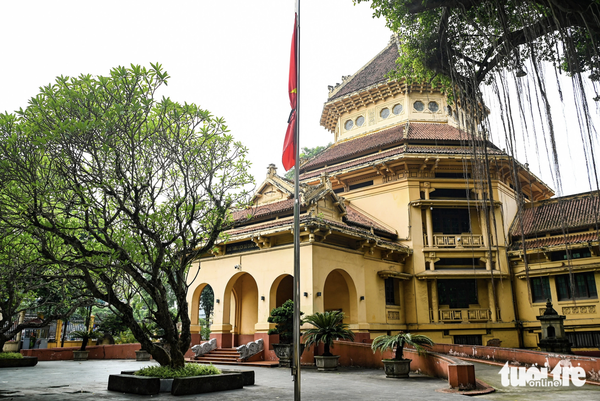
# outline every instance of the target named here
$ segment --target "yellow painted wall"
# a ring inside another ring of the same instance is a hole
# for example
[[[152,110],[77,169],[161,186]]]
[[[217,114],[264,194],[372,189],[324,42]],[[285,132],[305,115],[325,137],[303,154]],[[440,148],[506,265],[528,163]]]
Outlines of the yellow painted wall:
[[[409,182],[404,180],[378,186],[362,188],[343,194],[346,198],[363,210],[392,227],[398,232],[399,238],[405,238],[409,237],[409,217],[410,209],[408,205],[411,199],[418,199],[419,195],[418,190],[416,195],[409,190]]]
[[[234,290],[237,297],[237,301],[236,306],[238,310],[236,318],[239,319],[239,324],[236,323],[236,327],[239,331],[238,334],[254,334],[255,330],[255,326],[258,321],[258,304],[259,300],[258,295],[258,290],[255,279],[249,274],[244,274],[238,278],[234,286]]]

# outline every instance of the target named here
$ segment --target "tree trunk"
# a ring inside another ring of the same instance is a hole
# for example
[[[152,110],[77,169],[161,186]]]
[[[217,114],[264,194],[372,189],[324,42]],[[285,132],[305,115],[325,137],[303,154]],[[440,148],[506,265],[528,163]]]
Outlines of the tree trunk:
[[[398,345],[396,349],[395,358],[393,359],[399,360],[403,360],[403,345]]]

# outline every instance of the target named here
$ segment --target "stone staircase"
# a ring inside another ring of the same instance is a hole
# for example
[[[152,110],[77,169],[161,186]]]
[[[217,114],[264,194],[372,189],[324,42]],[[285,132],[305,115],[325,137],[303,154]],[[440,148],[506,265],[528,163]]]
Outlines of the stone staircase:
[[[238,362],[239,355],[236,348],[218,348],[190,361],[193,362],[203,363],[224,364],[238,364],[242,362]]]
[[[187,362],[207,364],[209,363],[223,365],[248,365],[270,367],[274,367],[278,366],[278,361],[250,361],[252,362],[238,360],[239,354],[235,348],[218,348],[197,358],[199,359],[190,358]]]

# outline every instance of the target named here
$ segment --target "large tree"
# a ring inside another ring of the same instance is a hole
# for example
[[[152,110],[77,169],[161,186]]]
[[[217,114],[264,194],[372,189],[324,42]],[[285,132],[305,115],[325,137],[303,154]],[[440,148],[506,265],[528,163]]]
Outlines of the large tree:
[[[596,81],[600,79],[600,0],[353,0],[357,3],[370,1],[376,17],[384,16],[391,30],[398,34],[402,50],[398,63],[397,77],[432,81],[461,91],[463,96],[473,96],[477,91],[479,85],[489,79],[491,73],[500,69],[507,69],[523,75],[523,63],[527,58],[534,62],[549,61],[559,68],[570,73],[588,72],[591,79]]]
[[[16,192],[6,191],[1,194],[2,211],[38,237],[43,257],[61,267],[73,282],[83,282],[94,298],[107,302],[127,325],[141,345],[162,365],[181,367],[191,339],[187,295],[189,266],[197,255],[211,250],[223,231],[230,223],[229,209],[246,201],[248,193],[243,187],[252,182],[245,148],[228,133],[225,122],[194,104],[180,104],[167,98],[158,98],[157,91],[167,83],[168,75],[158,64],[148,68],[137,66],[115,68],[106,76],[58,77],[54,84],[43,87],[38,95],[30,100],[28,107],[13,114],[0,115],[0,156],[3,160],[1,175],[22,190]],[[161,342],[155,344],[145,324],[136,321],[134,308],[128,302],[132,293],[139,294],[148,306],[148,318],[160,328]],[[171,313],[174,299],[177,313]]]

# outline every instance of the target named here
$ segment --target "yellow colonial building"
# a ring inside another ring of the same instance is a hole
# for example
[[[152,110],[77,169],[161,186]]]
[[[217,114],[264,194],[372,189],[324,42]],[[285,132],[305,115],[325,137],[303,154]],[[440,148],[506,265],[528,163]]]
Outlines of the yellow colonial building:
[[[597,257],[598,235],[586,219],[586,241],[578,242],[577,249],[589,249],[589,257],[572,262],[577,279],[585,277],[588,298],[585,304],[552,291],[553,285],[564,286],[564,264],[547,258],[545,238],[563,238],[550,243],[560,251],[573,235],[557,235],[555,226],[537,237],[536,210],[554,195],[552,190],[526,168],[478,133],[470,134],[461,129],[466,115],[447,103],[445,94],[430,85],[388,80],[385,75],[394,68],[399,46],[394,40],[354,75],[345,77],[340,85],[330,88],[320,123],[333,134],[334,144],[302,165],[300,170],[301,310],[306,314],[331,310],[342,310],[351,329],[357,333],[357,341],[367,341],[381,334],[406,330],[428,335],[437,343],[484,344],[495,338],[507,347],[536,347],[539,323],[534,317],[540,313],[538,287],[547,290],[567,314],[567,327],[582,331],[600,330],[597,291],[600,261],[590,264]],[[251,209],[233,212],[235,224],[226,243],[219,244],[213,254],[203,256],[192,266],[189,299],[194,332],[199,332],[198,320],[199,296],[207,283],[214,289],[215,305],[212,334],[220,347],[232,347],[266,336],[271,325],[266,322],[271,309],[292,298],[293,246],[293,183],[278,175],[274,165],[269,165],[265,181],[257,189]],[[527,245],[528,267],[523,268],[522,238]],[[516,217],[522,215],[526,234],[520,236]],[[525,198],[526,208],[519,214],[519,196]],[[572,314],[586,317],[572,320]]]

